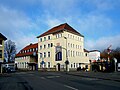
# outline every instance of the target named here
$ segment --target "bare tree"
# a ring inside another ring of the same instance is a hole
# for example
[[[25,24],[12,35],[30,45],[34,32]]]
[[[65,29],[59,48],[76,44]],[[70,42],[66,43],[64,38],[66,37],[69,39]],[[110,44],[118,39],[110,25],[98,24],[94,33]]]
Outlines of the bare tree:
[[[113,53],[113,57],[117,59],[119,63],[120,61],[120,47],[117,47],[114,51],[113,49],[112,55]]]
[[[118,61],[119,63],[120,61],[120,47],[115,48],[117,49],[112,49],[110,55],[110,59],[116,58]],[[103,58],[107,59],[108,55],[109,54],[105,51],[107,50],[103,50],[101,53],[101,58]]]
[[[10,40],[9,40],[5,42],[5,46],[4,53],[6,62],[14,62],[16,53],[16,47],[15,43]]]

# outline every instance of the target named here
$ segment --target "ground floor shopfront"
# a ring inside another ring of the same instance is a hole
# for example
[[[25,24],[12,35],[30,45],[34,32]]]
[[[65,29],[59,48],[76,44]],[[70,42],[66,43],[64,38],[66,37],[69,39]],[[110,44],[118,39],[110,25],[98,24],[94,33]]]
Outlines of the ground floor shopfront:
[[[93,71],[97,72],[95,71],[102,72],[111,72],[115,71],[115,64],[113,62],[109,62],[105,61],[106,62],[101,62],[97,61],[99,62],[94,62],[90,64],[91,70],[89,71]]]

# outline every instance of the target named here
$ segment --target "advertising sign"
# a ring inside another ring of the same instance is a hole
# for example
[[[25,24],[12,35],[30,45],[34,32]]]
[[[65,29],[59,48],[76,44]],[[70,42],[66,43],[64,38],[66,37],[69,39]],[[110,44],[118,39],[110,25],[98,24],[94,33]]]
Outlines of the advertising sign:
[[[57,61],[61,61],[62,59],[62,47],[60,46],[56,46],[56,50],[55,59]]]

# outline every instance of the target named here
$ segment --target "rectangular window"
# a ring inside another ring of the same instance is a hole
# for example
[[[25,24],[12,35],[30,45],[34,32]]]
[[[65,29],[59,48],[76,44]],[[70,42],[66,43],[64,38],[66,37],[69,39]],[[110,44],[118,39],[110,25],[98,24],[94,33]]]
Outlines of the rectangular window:
[[[72,65],[71,63],[71,67],[72,69]]]
[[[77,55],[77,50],[76,52],[76,57]]]
[[[34,47],[33,50],[34,52]]]
[[[0,58],[2,58],[2,50],[0,50]]]
[[[44,50],[46,47],[46,45],[44,45]]]
[[[40,53],[40,58],[42,58],[42,53]]]
[[[42,49],[42,46],[40,46],[40,49]]]
[[[70,45],[70,43],[68,43],[68,48]]]
[[[36,48],[36,52],[38,49],[39,48]]]
[[[68,55],[70,58],[70,50],[68,50]]]
[[[48,36],[48,40],[50,40],[50,36]]]
[[[72,49],[72,45],[71,43],[71,47]]]
[[[44,52],[44,59],[46,56],[46,52]]]
[[[72,50],[71,52],[71,58],[72,56]]]
[[[48,62],[48,68],[50,68],[50,62]]]
[[[40,42],[42,42],[42,38],[40,38]]]
[[[75,62],[74,64],[74,69],[75,67]]]
[[[73,58],[75,56],[75,52],[73,50]]]
[[[30,48],[30,53],[32,51]]]
[[[44,37],[44,41],[46,41],[46,37]]]
[[[51,47],[53,47],[53,43],[51,43]]]
[[[50,48],[50,44],[48,44],[48,48]]]
[[[26,51],[29,52],[29,50]]]
[[[48,52],[48,57],[50,57],[50,52]]]

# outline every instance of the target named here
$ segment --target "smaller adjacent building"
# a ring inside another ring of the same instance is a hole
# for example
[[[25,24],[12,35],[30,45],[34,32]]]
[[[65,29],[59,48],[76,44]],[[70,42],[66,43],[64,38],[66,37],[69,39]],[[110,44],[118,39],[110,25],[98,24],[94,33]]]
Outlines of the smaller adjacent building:
[[[1,66],[4,61],[4,41],[8,39],[4,36],[4,35],[0,33],[0,73],[1,71]]]
[[[91,60],[91,62],[98,62],[96,61],[100,60],[100,51],[96,50],[91,50],[93,51],[89,51],[89,60]]]
[[[15,62],[17,65],[18,69],[26,69],[33,70],[37,69],[37,65],[38,61],[37,59],[38,55],[37,56],[38,52],[38,43],[32,44],[31,42],[31,44],[27,46],[18,52],[18,54],[16,54]]]

